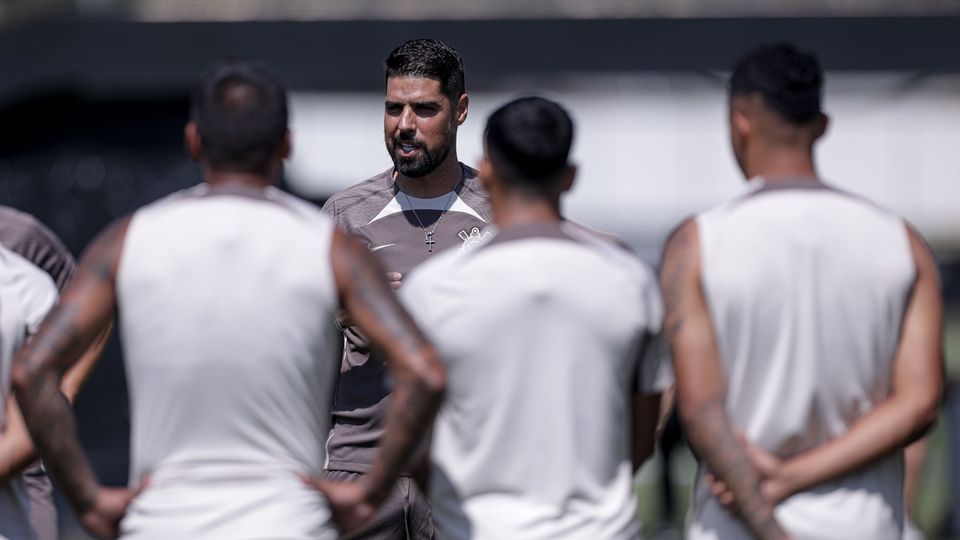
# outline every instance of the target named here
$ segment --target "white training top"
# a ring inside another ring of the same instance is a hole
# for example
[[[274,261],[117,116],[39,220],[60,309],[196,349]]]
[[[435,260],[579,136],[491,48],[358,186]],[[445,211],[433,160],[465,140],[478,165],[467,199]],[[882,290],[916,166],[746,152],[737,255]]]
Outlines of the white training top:
[[[325,499],[302,482],[301,475],[317,475],[322,469],[333,383],[340,359],[335,356],[332,323],[337,300],[331,265],[332,222],[311,205],[273,188],[264,189],[263,197],[219,192],[203,184],[140,209],[133,215],[126,233],[117,281],[118,302],[131,407],[131,485],[149,475],[150,486],[133,502],[122,524],[123,538],[260,539],[336,538]]]
[[[727,411],[734,426],[763,448],[782,457],[792,456],[843,435],[860,418],[888,398],[902,317],[916,275],[906,227],[901,218],[860,198],[800,180],[768,185],[755,179],[749,193],[697,217],[702,265],[702,282],[728,384]],[[794,539],[899,539],[903,521],[902,459],[899,452],[857,472],[789,498],[776,508],[776,517]],[[692,540],[748,538],[748,532],[718,505],[699,478],[688,537]]]
[[[436,346],[447,367],[448,389],[433,432],[431,494],[434,518],[441,539],[621,539],[638,537],[630,455],[633,393],[659,393],[673,382],[659,339],[663,310],[653,273],[628,252],[569,224],[511,228],[495,235],[488,243],[463,254],[446,252],[414,270],[399,291],[405,304]]]
[[[11,391],[11,367],[13,358],[28,336],[36,333],[41,323],[58,299],[57,289],[48,274],[28,261],[0,245],[0,438],[6,432],[6,402]],[[29,519],[29,501],[21,475],[16,475],[8,481],[0,483],[0,539],[22,540],[35,538]]]

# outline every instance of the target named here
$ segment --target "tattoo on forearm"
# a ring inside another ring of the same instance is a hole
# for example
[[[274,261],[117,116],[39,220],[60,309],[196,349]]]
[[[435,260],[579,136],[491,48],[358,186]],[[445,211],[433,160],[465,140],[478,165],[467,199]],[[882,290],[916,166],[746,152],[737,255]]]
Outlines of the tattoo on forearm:
[[[410,317],[401,307],[394,291],[390,289],[384,277],[384,272],[369,253],[358,243],[350,243],[350,261],[348,277],[355,294],[350,306],[354,321],[374,319],[379,327],[378,335],[387,336],[399,345],[398,350],[411,357],[421,356],[432,349],[423,335]],[[430,426],[440,402],[440,396],[423,385],[418,377],[406,376],[394,380],[395,386],[390,397],[391,403],[386,423],[400,429],[388,429],[381,443],[380,460],[381,470],[371,470],[371,477],[379,479],[391,479],[403,472],[410,462],[416,450],[415,443],[423,438]]]
[[[76,277],[58,306],[48,316],[38,333],[17,356],[16,365],[19,374],[16,395],[32,439],[50,472],[78,513],[83,513],[96,503],[99,485],[77,437],[75,421],[69,403],[60,391],[60,378],[63,372],[79,359],[86,348],[109,324],[114,308],[113,282],[116,263],[126,224],[125,219],[113,225],[96,239],[82,259]],[[104,281],[110,282],[106,288]]]
[[[73,321],[79,310],[75,304],[57,305],[44,322],[45,330],[38,334],[31,344],[35,350],[30,356],[33,362],[42,362],[49,358],[61,358],[77,350],[79,340],[76,327]]]
[[[686,432],[692,447],[714,475],[726,483],[735,496],[742,518],[757,537],[764,539],[777,539],[786,537],[774,518],[772,505],[764,498],[760,489],[760,478],[735,435],[726,413],[723,396],[719,396],[706,402],[696,410],[684,414]],[[697,306],[698,286],[696,224],[688,220],[672,234],[665,248],[660,276],[665,306],[665,336],[674,352],[681,348],[685,322],[693,316],[692,306]]]
[[[786,537],[774,518],[772,505],[767,501],[760,490],[760,479],[742,446],[736,438],[727,418],[723,401],[717,398],[705,404],[694,413],[693,420],[687,422],[687,436],[701,458],[716,477],[726,483],[735,496],[742,518],[758,537],[764,539],[782,538]]]
[[[75,422],[68,402],[59,390],[59,371],[55,366],[57,359],[76,351],[78,340],[74,319],[78,311],[76,305],[59,306],[45,324],[43,330],[23,352],[21,361],[37,374],[30,379],[32,383],[25,391],[16,393],[25,421],[40,455],[44,457],[47,466],[76,510],[81,513],[92,506],[96,500],[98,485],[76,436]]]

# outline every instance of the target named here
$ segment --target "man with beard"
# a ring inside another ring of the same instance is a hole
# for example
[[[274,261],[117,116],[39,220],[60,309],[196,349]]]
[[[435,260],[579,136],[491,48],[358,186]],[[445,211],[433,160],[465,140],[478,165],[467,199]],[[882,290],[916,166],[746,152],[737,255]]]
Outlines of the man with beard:
[[[445,249],[467,250],[479,242],[490,218],[487,199],[477,178],[477,172],[458,161],[456,149],[457,128],[467,119],[469,97],[465,94],[463,62],[457,52],[440,41],[419,38],[402,44],[386,58],[384,128],[386,146],[395,166],[332,197],[322,209],[342,228],[360,238],[380,258],[394,287],[398,289],[405,273]],[[381,440],[383,415],[390,395],[383,359],[369,348],[369,341],[343,317],[338,321],[344,329],[345,348],[332,411],[333,426],[327,446],[328,456],[326,479],[352,482],[368,472]],[[401,478],[376,518],[354,538],[378,539],[434,538],[430,507],[409,476]]]

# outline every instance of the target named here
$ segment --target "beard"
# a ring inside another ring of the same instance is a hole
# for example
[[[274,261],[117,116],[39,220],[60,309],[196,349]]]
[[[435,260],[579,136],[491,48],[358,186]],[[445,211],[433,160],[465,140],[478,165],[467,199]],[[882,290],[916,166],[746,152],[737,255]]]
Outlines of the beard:
[[[388,149],[396,170],[400,173],[411,178],[419,178],[431,173],[447,158],[456,141],[456,128],[454,124],[447,128],[444,138],[439,145],[433,148],[428,147],[424,142],[416,140],[413,135],[407,135],[403,133],[393,138],[391,147]],[[418,155],[410,157],[399,156],[397,150],[400,144],[406,144],[418,147],[421,151]]]

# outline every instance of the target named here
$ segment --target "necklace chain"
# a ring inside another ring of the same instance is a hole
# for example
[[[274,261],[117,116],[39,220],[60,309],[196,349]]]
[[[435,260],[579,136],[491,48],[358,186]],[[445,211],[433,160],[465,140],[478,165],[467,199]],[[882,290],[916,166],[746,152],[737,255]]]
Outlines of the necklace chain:
[[[447,198],[439,216],[433,227],[429,232],[420,217],[408,194],[398,187],[398,190],[404,197],[420,227],[423,231],[425,235],[424,241],[429,253],[432,253],[435,242],[432,237],[436,231],[439,224],[449,208],[452,201],[464,179],[463,169],[461,167],[460,172],[460,178]]]

